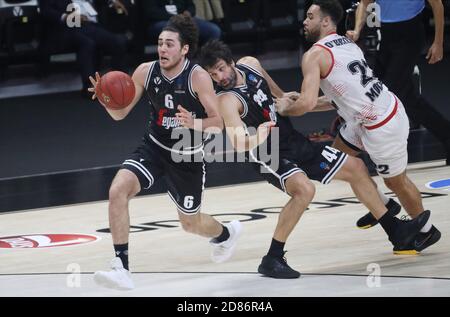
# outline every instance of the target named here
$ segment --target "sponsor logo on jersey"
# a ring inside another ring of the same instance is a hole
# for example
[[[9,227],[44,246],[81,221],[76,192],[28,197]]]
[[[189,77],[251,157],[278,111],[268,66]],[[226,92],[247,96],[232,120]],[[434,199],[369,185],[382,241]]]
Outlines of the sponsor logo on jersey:
[[[167,129],[180,127],[181,125],[180,121],[175,117],[163,117],[162,119],[161,126]]]
[[[177,117],[169,116],[171,115],[165,115],[169,113],[168,109],[160,109],[158,114],[158,118],[156,122],[157,125],[166,129],[176,128],[181,127],[181,124]],[[196,113],[192,111],[192,115],[195,120],[196,117]]]
[[[80,234],[33,234],[31,235],[25,235],[4,237],[0,237],[0,248],[46,248],[68,246],[90,243],[101,239],[96,236],[92,235]]]
[[[321,162],[320,164],[320,168],[324,170],[330,170],[330,168],[329,164],[325,163],[326,162]]]
[[[426,187],[432,189],[439,189],[443,190],[450,191],[450,178],[446,178],[448,179],[444,179],[432,181],[426,184]]]

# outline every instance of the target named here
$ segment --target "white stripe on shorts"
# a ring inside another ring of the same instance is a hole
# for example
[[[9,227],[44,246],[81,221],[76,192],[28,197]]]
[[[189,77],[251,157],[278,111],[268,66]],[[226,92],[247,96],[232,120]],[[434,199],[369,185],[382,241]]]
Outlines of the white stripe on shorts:
[[[146,167],[139,162],[132,160],[127,160],[122,164],[125,165],[130,165],[134,167],[140,171],[147,179],[149,182],[149,186],[144,188],[144,189],[148,189],[149,188],[153,185],[154,181],[154,179],[153,177]]]
[[[188,210],[180,206],[170,192],[171,191],[167,191],[167,192],[169,196],[173,201],[177,207],[183,214],[192,215],[196,213],[197,213],[201,206],[201,204],[194,210]]]
[[[339,160],[334,166],[321,181],[322,184],[328,184],[332,180],[335,175],[340,169],[344,164],[348,157],[348,156],[346,153],[339,158]]]

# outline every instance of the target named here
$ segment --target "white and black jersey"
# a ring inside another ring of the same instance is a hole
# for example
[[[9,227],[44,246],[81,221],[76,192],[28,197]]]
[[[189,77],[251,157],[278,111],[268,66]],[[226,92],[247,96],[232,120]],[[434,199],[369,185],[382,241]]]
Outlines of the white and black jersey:
[[[198,65],[186,60],[183,69],[174,78],[168,78],[161,73],[159,62],[151,63],[145,83],[145,89],[150,100],[151,110],[151,117],[148,128],[140,146],[123,162],[122,167],[134,173],[137,177],[142,189],[149,189],[159,179],[165,176],[169,196],[174,202],[180,212],[187,214],[195,214],[200,210],[206,175],[203,146],[203,133],[182,127],[178,121],[175,114],[180,111],[176,108],[180,105],[194,114],[196,118],[206,118],[206,113],[192,88],[192,73]],[[177,146],[181,143],[182,147]]]
[[[274,101],[270,93],[270,89],[267,82],[261,73],[247,65],[243,64],[237,64],[236,67],[237,71],[240,72],[244,79],[244,84],[230,89],[224,89],[219,87],[216,89],[218,95],[230,93],[236,96],[241,102],[243,106],[243,111],[241,115],[241,120],[249,127],[257,128],[261,124],[268,121],[272,121],[276,122],[276,126],[280,128],[280,140],[282,141],[294,131],[294,129],[290,121],[287,117],[282,117],[276,113]],[[309,141],[304,137],[304,142],[308,143]]]
[[[198,152],[202,149],[204,140],[203,133],[182,127],[176,116],[178,104],[192,113],[195,118],[201,119],[207,117],[205,110],[198,98],[192,87],[192,75],[194,70],[200,66],[188,60],[187,59],[180,73],[171,78],[166,77],[162,72],[158,61],[153,62],[150,66],[145,83],[145,89],[147,93],[151,107],[151,117],[148,129],[148,136],[158,145],[167,150],[178,152],[182,152],[186,154]],[[182,144],[182,150],[180,150],[180,144]],[[175,149],[174,144],[178,144]],[[189,136],[186,140],[186,135]]]

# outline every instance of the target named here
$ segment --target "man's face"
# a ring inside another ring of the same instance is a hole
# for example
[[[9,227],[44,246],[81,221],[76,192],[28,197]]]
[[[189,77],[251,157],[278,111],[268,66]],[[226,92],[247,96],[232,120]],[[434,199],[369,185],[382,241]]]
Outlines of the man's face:
[[[168,31],[163,31],[160,35],[158,39],[158,50],[159,60],[161,68],[165,70],[169,70],[177,66],[188,51],[188,46],[181,47],[181,43],[179,38],[179,34],[174,32]]]
[[[320,12],[320,7],[316,5],[312,5],[307,12],[307,16],[303,23],[304,27],[304,32],[306,40],[310,42],[315,42],[319,40],[321,27],[322,19]]]
[[[212,67],[207,70],[213,80],[221,87],[225,89],[230,89],[236,86],[237,78],[235,68],[233,64],[227,64],[223,59],[219,59]]]

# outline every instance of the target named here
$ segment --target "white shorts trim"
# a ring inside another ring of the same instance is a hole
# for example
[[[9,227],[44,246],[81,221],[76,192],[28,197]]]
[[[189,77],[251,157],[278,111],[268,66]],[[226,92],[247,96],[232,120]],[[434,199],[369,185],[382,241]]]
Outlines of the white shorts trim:
[[[154,182],[154,178],[148,169],[143,165],[139,162],[132,160],[127,160],[122,164],[125,165],[129,165],[134,167],[140,171],[145,177],[149,182],[149,186],[144,188],[144,189],[148,189],[152,186]]]
[[[286,179],[296,173],[300,172],[306,175],[306,174],[302,169],[297,167],[290,170],[281,175],[280,175],[266,164],[263,162],[258,160],[251,150],[250,152],[249,150],[250,157],[251,156],[255,162],[261,165],[265,168],[272,174],[277,177],[279,181],[283,191],[288,194],[287,189],[286,191],[285,183]]]
[[[288,178],[295,174],[300,172],[301,173],[305,174],[305,172],[300,168],[294,168],[285,173],[280,177],[280,183],[282,188],[285,193],[289,194],[287,191],[285,182],[286,182]]]
[[[336,174],[342,167],[345,163],[348,157],[347,153],[343,155],[341,155],[338,161],[322,180],[321,183],[324,184],[329,184]]]
[[[194,210],[188,210],[180,206],[170,192],[171,191],[167,191],[167,192],[169,196],[175,204],[177,206],[178,210],[184,214],[188,215],[192,215],[198,212],[201,206],[201,204]]]

